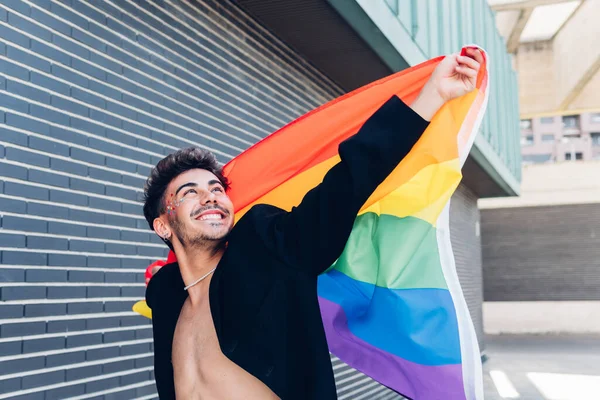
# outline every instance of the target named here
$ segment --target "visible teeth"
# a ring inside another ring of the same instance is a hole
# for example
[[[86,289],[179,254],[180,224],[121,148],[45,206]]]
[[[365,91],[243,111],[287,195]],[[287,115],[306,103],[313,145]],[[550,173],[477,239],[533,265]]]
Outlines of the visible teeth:
[[[207,214],[200,217],[200,221],[212,219],[213,220],[219,220],[222,218],[220,214]]]

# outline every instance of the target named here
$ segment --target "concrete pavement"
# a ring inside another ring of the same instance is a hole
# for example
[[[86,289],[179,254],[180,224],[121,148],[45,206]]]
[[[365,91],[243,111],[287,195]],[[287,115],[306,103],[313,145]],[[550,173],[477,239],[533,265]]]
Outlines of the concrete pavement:
[[[491,335],[486,337],[486,353],[490,359],[484,364],[484,384],[486,400],[517,399],[528,400],[600,400],[600,335]]]

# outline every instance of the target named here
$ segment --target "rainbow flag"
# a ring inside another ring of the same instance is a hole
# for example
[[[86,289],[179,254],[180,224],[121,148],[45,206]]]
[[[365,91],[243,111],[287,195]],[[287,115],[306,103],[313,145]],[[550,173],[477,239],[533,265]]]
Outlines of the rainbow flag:
[[[462,177],[461,170],[475,138],[487,104],[488,88],[487,54],[480,72],[476,90],[445,105],[435,116],[417,144],[364,205],[356,219],[352,233],[343,253],[331,268],[318,278],[318,292],[322,316],[330,351],[344,362],[409,398],[421,400],[446,399],[483,399],[480,354],[475,333],[457,276],[450,240],[449,223],[449,202]],[[320,183],[326,172],[339,161],[338,144],[356,132],[371,115],[394,94],[408,104],[414,100],[443,57],[439,57],[382,79],[332,101],[301,117],[255,145],[227,164],[224,169],[232,183],[230,196],[234,203],[237,221],[255,204],[266,203],[288,210],[297,205],[308,191]]]

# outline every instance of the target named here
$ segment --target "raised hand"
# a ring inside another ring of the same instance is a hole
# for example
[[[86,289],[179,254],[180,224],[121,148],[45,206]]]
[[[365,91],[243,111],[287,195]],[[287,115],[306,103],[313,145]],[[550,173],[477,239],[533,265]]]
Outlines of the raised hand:
[[[483,56],[480,50],[473,48],[467,48],[465,57],[458,54],[453,54],[449,55],[442,60],[432,75],[430,81],[444,101],[448,101],[466,94],[475,89],[478,74],[480,66],[483,62]]]
[[[425,119],[430,120],[437,111],[445,102],[464,95],[475,89],[480,66],[483,62],[483,53],[478,49],[469,47],[466,51],[466,56],[462,56],[457,53],[446,56],[438,65],[416,100],[410,106]]]

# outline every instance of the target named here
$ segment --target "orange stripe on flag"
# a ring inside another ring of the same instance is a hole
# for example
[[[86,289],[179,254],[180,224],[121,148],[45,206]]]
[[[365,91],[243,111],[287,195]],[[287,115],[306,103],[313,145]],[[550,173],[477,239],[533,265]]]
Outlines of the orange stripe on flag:
[[[439,164],[458,158],[458,153],[456,137],[461,127],[459,122],[464,120],[469,111],[471,104],[477,100],[477,90],[465,96],[459,101],[452,101],[446,104],[438,113],[413,149],[382,184],[376,190],[365,204],[365,208],[370,206],[408,181],[427,166]],[[299,204],[304,195],[311,189],[319,184],[329,169],[341,160],[337,154],[316,165],[297,174],[246,206],[236,213],[236,220],[240,219],[254,204],[270,204],[288,210]],[[248,180],[249,186],[253,185],[255,181]]]
[[[393,95],[398,95],[405,103],[410,104],[416,97],[442,58],[438,57],[423,64],[417,69],[408,69],[375,82],[345,95],[322,106],[287,125],[258,143],[233,160],[224,167],[224,172],[232,183],[229,195],[234,202],[234,207],[240,210],[253,203],[285,181],[312,168],[336,155],[340,143],[356,133],[368,118],[386,101]],[[254,151],[256,146],[260,146],[260,150]],[[265,179],[255,179],[261,176]]]

